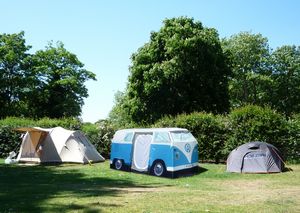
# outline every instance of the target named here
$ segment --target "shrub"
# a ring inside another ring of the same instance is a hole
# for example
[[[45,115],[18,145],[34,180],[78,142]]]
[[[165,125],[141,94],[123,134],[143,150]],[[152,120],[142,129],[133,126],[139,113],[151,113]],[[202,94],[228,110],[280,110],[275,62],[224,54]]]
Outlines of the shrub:
[[[62,127],[66,129],[73,130],[80,130],[82,125],[81,121],[76,118],[69,118],[57,119],[43,118],[37,121],[36,120],[36,125],[40,127],[47,128],[57,127],[58,126]]]
[[[0,127],[0,158],[3,158],[8,156],[9,152],[14,151],[17,153],[18,153],[21,142],[20,134],[12,129],[11,127],[7,126],[2,126],[4,127]]]
[[[202,113],[193,113],[188,115],[184,114],[179,115],[173,118],[171,117],[166,117],[158,121],[154,126],[157,127],[176,127],[185,128],[192,132],[192,133],[196,138],[198,142],[199,148],[199,159],[203,161],[212,160],[218,163],[219,161],[224,159],[224,155],[223,150],[225,141],[227,136],[226,131],[226,125],[225,118],[221,116],[216,116],[212,114]]]
[[[185,128],[191,131],[196,138],[199,146],[199,159],[203,161],[208,161],[212,160],[216,162],[226,160],[227,155],[238,146],[247,142],[259,140],[272,144],[280,150],[286,159],[290,161],[299,162],[300,150],[300,114],[287,119],[282,115],[267,107],[264,108],[256,106],[251,105],[233,110],[229,115],[224,116],[198,112],[190,114],[182,114],[175,117],[166,116],[155,123],[152,127],[176,127]],[[20,127],[31,127],[38,126],[46,128],[61,126],[67,129],[82,130],[91,142],[105,158],[109,158],[110,152],[111,139],[118,127],[107,120],[101,120],[95,124],[87,123],[82,124],[78,119],[71,118],[59,119],[54,119],[44,118],[40,120],[34,120],[22,118],[7,118],[0,121],[0,157],[6,157],[10,151],[18,151],[21,142],[20,133],[13,129]],[[127,126],[132,128],[138,126]]]
[[[7,126],[12,128],[25,127],[33,127],[50,128],[60,126],[64,128],[73,130],[77,130],[81,129],[81,121],[75,118],[52,119],[48,118],[43,118],[39,120],[29,119],[25,118],[9,117],[8,118],[1,120],[0,121],[0,127]]]
[[[109,158],[110,154],[110,152],[111,140],[116,130],[111,124],[108,120],[102,120],[95,123],[96,124],[87,123],[83,124],[82,129],[82,130],[91,142],[101,154],[104,158]]]
[[[289,122],[289,130],[288,134],[286,150],[288,157],[288,159],[289,161],[299,163],[300,161],[300,114],[296,115],[293,116],[293,117],[289,119],[288,124]]]
[[[286,158],[289,154],[288,150],[289,130],[289,124],[284,116],[267,107],[263,108],[258,106],[249,105],[244,107],[236,109],[231,112],[229,116],[229,123],[230,135],[225,145],[225,153],[228,154],[232,150],[238,146],[251,141],[261,141],[266,142],[272,144],[278,148]]]
[[[281,114],[267,107],[262,107],[249,105],[233,110],[228,116],[223,116],[204,113],[193,113],[188,115],[184,114],[173,117],[166,117],[158,121],[153,127],[181,127],[190,130],[197,139],[199,146],[199,159],[207,161],[208,160],[213,160],[217,162],[225,160],[230,152],[238,146],[251,141],[263,141],[274,145],[281,151],[285,159],[289,161],[299,161],[300,149],[300,115],[296,115],[288,120]]]
[[[151,126],[155,128],[172,127],[176,127],[176,117],[168,116],[166,116],[164,117],[159,120],[154,124]]]

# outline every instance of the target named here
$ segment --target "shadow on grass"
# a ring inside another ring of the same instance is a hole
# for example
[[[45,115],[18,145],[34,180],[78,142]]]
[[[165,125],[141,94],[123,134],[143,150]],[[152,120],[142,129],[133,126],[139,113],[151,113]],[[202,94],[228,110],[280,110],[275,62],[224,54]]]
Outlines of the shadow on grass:
[[[126,193],[129,191],[123,190],[128,188],[139,189],[139,193],[147,192],[147,188],[154,188],[156,184],[137,184],[132,181],[125,178],[98,177],[94,174],[88,175],[80,172],[80,167],[70,167],[59,169],[54,166],[30,166],[8,165],[0,164],[0,212],[61,212],[72,211],[99,212],[108,207],[122,207],[122,204],[113,204],[103,203],[99,197],[104,196],[111,196],[113,198],[121,195],[121,193]],[[46,202],[52,199],[58,199],[59,203],[48,202]],[[75,202],[80,199],[85,199],[89,201],[79,200],[82,202]]]
[[[293,169],[289,167],[284,167],[282,171],[283,172],[293,172]]]
[[[181,172],[177,175],[175,176],[178,178],[193,176],[198,175],[207,171],[209,171],[206,168],[198,166],[195,170],[194,168],[193,171],[188,170],[186,171]]]
[[[197,170],[196,174],[200,174],[205,172],[209,170],[203,167],[198,166],[198,170]]]

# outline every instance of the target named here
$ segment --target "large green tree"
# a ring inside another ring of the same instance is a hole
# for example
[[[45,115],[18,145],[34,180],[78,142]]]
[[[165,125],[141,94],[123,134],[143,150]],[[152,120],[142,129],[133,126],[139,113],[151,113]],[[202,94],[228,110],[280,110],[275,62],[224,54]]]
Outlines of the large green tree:
[[[276,49],[272,54],[273,73],[272,78],[274,82],[274,85],[272,89],[272,106],[282,112],[289,116],[293,113],[300,113],[300,47],[292,46],[283,46]]]
[[[0,112],[0,118],[8,116],[16,116],[21,115],[24,110],[24,103],[22,100],[24,94],[28,83],[25,76],[28,76],[28,65],[27,60],[29,55],[28,52],[31,46],[26,45],[24,37],[24,32],[13,34],[0,34],[0,105],[1,109]]]
[[[157,32],[151,32],[150,41],[137,50],[132,56],[132,64],[130,67],[130,75],[128,81],[128,85],[124,98],[123,107],[133,121],[138,122],[152,122],[160,118],[165,115],[175,115],[181,113],[189,113],[195,111],[207,111],[217,113],[227,112],[229,107],[228,90],[228,77],[231,71],[226,62],[226,58],[223,54],[217,31],[215,29],[203,27],[201,23],[193,20],[192,18],[180,17],[178,18],[166,19],[162,28]]]
[[[79,116],[81,112],[81,108],[83,104],[83,98],[88,97],[88,91],[84,84],[87,80],[91,79],[95,80],[95,74],[85,69],[83,64],[79,61],[75,54],[71,53],[65,49],[63,44],[59,41],[55,47],[51,42],[44,50],[37,51],[34,55],[27,52],[32,47],[25,44],[24,32],[14,34],[0,34],[0,104],[1,108],[0,113],[0,118],[11,116],[41,117],[47,117],[56,118],[72,116]]]
[[[117,128],[128,128],[134,125],[129,114],[128,115],[129,110],[127,102],[125,93],[124,93],[120,91],[116,91],[114,99],[115,99],[114,103],[114,107],[112,109],[109,114],[109,121]]]
[[[46,48],[47,49],[38,51],[31,57],[31,70],[34,74],[35,78],[33,81],[32,87],[27,97],[28,101],[28,109],[31,110],[30,114],[36,117],[47,116],[45,117],[55,118],[77,116],[81,115],[81,108],[84,103],[83,98],[88,97],[88,91],[84,84],[87,80],[92,79],[96,81],[95,74],[83,68],[84,64],[79,61],[75,54],[71,53],[65,49],[64,45],[60,42],[58,42],[55,47],[51,42]]]
[[[253,34],[249,32],[241,32],[241,33],[234,35],[227,39],[223,39],[222,46],[224,51],[229,55],[233,73],[233,75],[230,81],[229,90],[231,106],[236,107],[247,104],[252,104],[263,105],[269,103],[270,94],[270,90],[272,86],[272,70],[270,64],[270,49],[268,43],[268,39],[259,34]]]

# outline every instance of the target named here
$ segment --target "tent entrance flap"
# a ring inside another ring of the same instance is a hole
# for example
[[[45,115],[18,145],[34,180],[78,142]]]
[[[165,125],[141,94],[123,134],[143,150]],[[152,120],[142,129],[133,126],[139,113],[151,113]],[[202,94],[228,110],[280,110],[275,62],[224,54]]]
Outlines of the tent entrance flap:
[[[152,139],[152,135],[150,134],[138,134],[140,135],[136,135],[134,143],[132,159],[132,169],[138,171],[143,172],[148,171],[148,166],[150,151],[150,147]]]
[[[24,150],[21,155],[22,158],[26,158],[30,160],[28,161],[40,161],[40,155],[42,153],[38,151],[40,151],[40,147],[48,133],[46,133],[48,132],[38,131],[27,132],[28,136],[28,143],[23,143],[22,148],[22,150]]]
[[[43,145],[43,143],[48,133],[46,132],[30,132],[30,134],[29,132],[32,143],[35,148],[35,151],[38,152],[41,145],[42,147]]]
[[[252,172],[261,173],[265,173],[268,171],[266,163],[266,154],[261,152],[249,152],[251,153],[247,153],[244,157],[243,167],[241,172],[248,173],[254,173]]]

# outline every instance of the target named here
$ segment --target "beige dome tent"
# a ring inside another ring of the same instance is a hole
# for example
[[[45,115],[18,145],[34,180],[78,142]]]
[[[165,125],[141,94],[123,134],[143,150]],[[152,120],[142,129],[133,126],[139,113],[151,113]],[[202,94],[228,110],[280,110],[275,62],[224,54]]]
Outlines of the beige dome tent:
[[[26,132],[23,138],[19,153],[17,159],[18,162],[25,162],[48,163],[61,163],[65,162],[76,163],[87,163],[104,161],[105,159],[101,156],[93,145],[87,139],[82,132],[78,131],[72,131],[59,127],[48,129],[36,127],[32,128],[20,128],[16,130]]]

